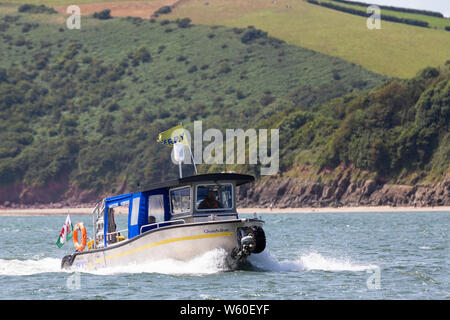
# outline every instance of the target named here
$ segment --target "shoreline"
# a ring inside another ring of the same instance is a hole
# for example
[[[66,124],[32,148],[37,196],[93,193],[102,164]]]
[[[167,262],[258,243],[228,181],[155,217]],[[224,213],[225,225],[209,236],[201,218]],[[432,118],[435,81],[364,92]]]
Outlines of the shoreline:
[[[357,212],[429,212],[450,212],[450,206],[420,207],[402,207],[380,206],[361,206],[359,207],[331,207],[313,208],[311,207],[303,208],[240,208],[237,210],[239,214],[251,214],[255,213],[260,214],[282,214],[289,213],[293,214],[308,213],[328,213]],[[53,216],[66,215],[67,213],[75,215],[90,215],[94,209],[90,207],[82,208],[72,208],[68,207],[64,208],[22,209],[0,209],[0,216]],[[127,214],[127,208],[122,208],[125,209],[116,211],[117,214]]]

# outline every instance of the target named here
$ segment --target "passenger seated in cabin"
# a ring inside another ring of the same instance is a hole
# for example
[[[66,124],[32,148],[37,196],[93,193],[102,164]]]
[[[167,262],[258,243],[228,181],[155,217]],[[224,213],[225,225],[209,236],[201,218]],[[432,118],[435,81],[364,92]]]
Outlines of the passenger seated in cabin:
[[[212,190],[209,190],[207,197],[199,204],[198,209],[210,209],[221,208],[224,206],[219,202],[221,201],[216,200],[216,192]]]
[[[110,234],[116,232],[117,226],[115,222],[114,215],[114,209],[112,208],[108,208],[108,239],[108,243],[114,243],[117,241],[117,237],[120,236],[120,233],[116,234]]]
[[[155,216],[150,215],[149,217],[148,215],[148,223],[151,224],[156,223],[156,219]]]

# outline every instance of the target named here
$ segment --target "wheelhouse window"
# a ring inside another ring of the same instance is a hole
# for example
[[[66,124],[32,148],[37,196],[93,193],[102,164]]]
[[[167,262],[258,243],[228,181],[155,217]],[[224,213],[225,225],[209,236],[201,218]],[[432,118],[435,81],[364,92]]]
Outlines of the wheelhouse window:
[[[219,211],[232,209],[233,205],[233,188],[232,184],[210,184],[206,185],[198,185],[196,189],[196,207],[197,211],[209,211],[214,210]]]
[[[155,194],[157,195],[152,195],[149,197],[148,206],[149,206],[148,211],[148,224],[164,221],[164,206],[163,195],[159,194]]]
[[[171,190],[170,193],[171,205],[172,213],[175,214],[179,214],[186,213],[190,212],[190,204],[191,200],[190,197],[190,187],[182,187],[184,188],[179,188]]]

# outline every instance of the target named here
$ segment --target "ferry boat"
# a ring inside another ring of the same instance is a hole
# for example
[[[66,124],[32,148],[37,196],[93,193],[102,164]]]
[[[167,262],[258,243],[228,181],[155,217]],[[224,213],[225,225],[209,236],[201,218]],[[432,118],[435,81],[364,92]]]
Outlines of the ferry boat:
[[[147,186],[130,193],[105,198],[96,205],[93,211],[93,238],[88,241],[83,223],[75,224],[73,238],[77,249],[73,254],[62,257],[61,268],[94,269],[144,263],[164,259],[173,259],[187,261],[214,249],[221,248],[226,251],[226,262],[230,269],[236,269],[250,254],[263,252],[267,243],[263,227],[264,221],[255,216],[248,218],[239,218],[236,208],[236,188],[241,185],[253,182],[255,178],[250,175],[231,173],[218,173],[214,174],[201,174],[185,177]],[[122,229],[116,225],[115,213],[120,207],[128,206],[128,225]],[[81,243],[78,242],[78,232],[82,232]]]

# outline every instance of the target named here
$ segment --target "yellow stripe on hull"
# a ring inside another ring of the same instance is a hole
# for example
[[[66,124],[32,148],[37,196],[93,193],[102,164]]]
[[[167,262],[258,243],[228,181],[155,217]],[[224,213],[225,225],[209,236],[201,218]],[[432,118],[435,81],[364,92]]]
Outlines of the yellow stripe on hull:
[[[170,243],[188,240],[203,239],[208,238],[227,237],[231,236],[234,232],[227,232],[223,233],[207,234],[201,235],[197,235],[173,238],[156,242],[130,250],[115,254],[105,256],[105,260],[108,260],[116,258],[135,253],[151,248],[162,245]],[[96,263],[101,262],[102,258],[96,259]]]

